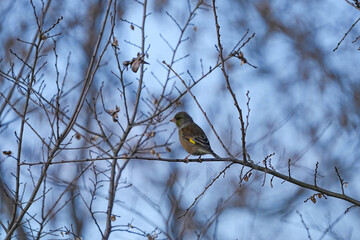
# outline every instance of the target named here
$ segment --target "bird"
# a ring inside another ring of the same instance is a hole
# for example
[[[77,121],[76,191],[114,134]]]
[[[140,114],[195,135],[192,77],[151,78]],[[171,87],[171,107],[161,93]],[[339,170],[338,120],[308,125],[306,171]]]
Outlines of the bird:
[[[201,161],[201,155],[209,154],[213,155],[216,159],[221,159],[211,148],[210,144],[206,135],[202,129],[196,124],[188,113],[184,112],[178,112],[170,121],[175,123],[178,129],[178,133],[180,142],[183,148],[190,154],[184,159],[188,161],[188,157],[191,155],[199,155],[199,161]]]

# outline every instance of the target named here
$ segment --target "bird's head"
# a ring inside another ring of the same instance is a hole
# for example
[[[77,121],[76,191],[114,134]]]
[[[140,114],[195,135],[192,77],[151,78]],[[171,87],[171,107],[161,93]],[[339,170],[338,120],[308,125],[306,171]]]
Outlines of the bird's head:
[[[180,128],[185,125],[194,121],[192,119],[186,112],[178,112],[170,121],[175,123],[178,128]]]

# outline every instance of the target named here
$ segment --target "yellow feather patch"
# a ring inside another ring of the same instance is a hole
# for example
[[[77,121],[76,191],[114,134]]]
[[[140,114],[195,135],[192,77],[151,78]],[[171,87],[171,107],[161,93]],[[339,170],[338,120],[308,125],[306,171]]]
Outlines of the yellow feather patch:
[[[189,141],[194,144],[195,144],[195,141],[190,138]]]

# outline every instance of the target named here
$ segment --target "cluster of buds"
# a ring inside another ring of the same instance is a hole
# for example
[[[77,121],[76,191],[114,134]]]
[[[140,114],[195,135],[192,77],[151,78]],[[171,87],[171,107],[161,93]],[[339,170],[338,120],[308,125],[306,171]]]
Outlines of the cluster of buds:
[[[245,64],[246,62],[247,64],[247,60],[244,56],[244,55],[242,51],[236,51],[235,53],[234,51],[234,56],[238,57],[237,58],[241,60],[241,65]]]

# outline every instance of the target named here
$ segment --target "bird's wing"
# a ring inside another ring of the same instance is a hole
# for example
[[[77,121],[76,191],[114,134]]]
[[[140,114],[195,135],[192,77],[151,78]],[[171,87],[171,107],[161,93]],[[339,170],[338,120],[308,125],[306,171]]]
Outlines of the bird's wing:
[[[208,150],[212,152],[209,141],[204,132],[197,124],[193,123],[192,123],[187,126],[181,129],[181,135],[190,142],[203,148]]]

